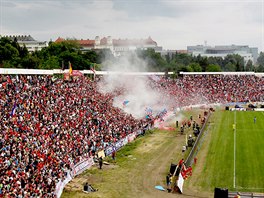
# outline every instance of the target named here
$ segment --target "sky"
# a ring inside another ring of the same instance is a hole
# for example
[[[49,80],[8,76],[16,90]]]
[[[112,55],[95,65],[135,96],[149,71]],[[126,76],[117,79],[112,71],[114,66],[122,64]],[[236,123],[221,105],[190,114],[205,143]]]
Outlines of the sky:
[[[189,45],[203,45],[206,43],[211,46],[220,45],[247,45],[250,47],[258,47],[259,51],[264,51],[264,13],[264,0],[210,0],[212,1],[204,0],[0,0],[0,35],[30,35],[35,39],[39,41],[55,41],[58,37],[94,40],[95,36],[105,37],[110,36],[114,39],[145,39],[150,37],[166,50],[186,50]]]

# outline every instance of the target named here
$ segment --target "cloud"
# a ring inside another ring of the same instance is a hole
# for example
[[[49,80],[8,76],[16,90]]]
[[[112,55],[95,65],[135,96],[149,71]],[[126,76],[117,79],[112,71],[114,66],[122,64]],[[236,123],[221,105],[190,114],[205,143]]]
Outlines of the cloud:
[[[75,35],[76,38],[79,35],[87,37],[89,36],[88,32],[87,27],[93,26],[93,31],[100,31],[101,27],[108,26],[118,19],[124,17],[121,12],[114,12],[112,9],[112,1],[104,1],[104,3],[97,1],[82,4],[83,1],[75,1],[73,2],[67,1],[15,1],[11,3],[13,3],[13,7],[5,7],[2,15],[3,19],[3,27],[11,27],[5,29],[13,29],[19,32],[26,30],[33,33],[37,32],[38,33],[42,31],[48,34],[49,32],[49,37],[54,37],[53,33],[54,34],[63,36],[69,35],[67,36]]]
[[[1,34],[30,34],[35,38],[39,40],[44,40],[55,39],[60,36],[63,37],[71,37],[87,39],[94,39],[96,35],[103,36],[112,36],[112,38],[131,38],[146,38],[150,36],[161,46],[165,49],[186,49],[187,45],[191,45],[202,44],[206,39],[210,45],[222,44],[245,44],[253,47],[255,46],[263,50],[262,42],[263,34],[262,28],[263,24],[262,9],[263,5],[262,1],[202,1],[204,0],[174,1],[159,0],[151,1],[123,1],[119,0],[109,1],[83,1],[79,0],[73,1],[59,1],[37,0],[39,1],[13,0],[8,1],[2,0],[1,29]]]

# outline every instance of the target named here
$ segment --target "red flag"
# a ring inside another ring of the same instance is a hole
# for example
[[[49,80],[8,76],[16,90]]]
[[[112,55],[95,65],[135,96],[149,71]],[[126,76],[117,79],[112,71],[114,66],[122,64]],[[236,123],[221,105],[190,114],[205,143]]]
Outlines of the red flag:
[[[187,168],[184,170],[184,168],[181,172],[182,175],[184,179],[186,179],[190,176],[192,175],[192,167],[191,166]]]
[[[95,75],[96,70],[93,68],[91,68],[91,70]]]

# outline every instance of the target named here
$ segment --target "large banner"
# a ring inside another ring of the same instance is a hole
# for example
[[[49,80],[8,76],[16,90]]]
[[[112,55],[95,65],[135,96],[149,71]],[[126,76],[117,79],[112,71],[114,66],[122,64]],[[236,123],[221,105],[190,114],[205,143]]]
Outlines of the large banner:
[[[58,198],[60,197],[62,193],[64,188],[68,182],[72,180],[72,178],[69,171],[68,170],[66,179],[62,180],[64,181],[59,180],[59,181],[56,185],[55,193],[57,198]]]
[[[71,173],[69,170],[67,173],[67,178],[62,181],[60,180],[56,185],[55,194],[56,192],[56,197],[60,197],[62,193],[64,188],[68,182],[72,180],[75,176],[81,173],[85,170],[91,167],[94,163],[93,158],[87,158],[73,166]]]
[[[72,166],[71,176],[74,177],[77,175],[78,175],[84,171],[85,170],[91,167],[94,163],[93,158],[90,158],[86,159],[78,163],[73,167]]]
[[[111,155],[111,154],[114,150],[115,149],[114,146],[108,146],[105,150],[105,155],[107,156]]]
[[[124,143],[123,145],[123,139],[119,140],[118,142],[116,142],[115,146],[117,151],[118,150],[122,147],[123,147]]]
[[[134,133],[130,134],[127,136],[128,142],[132,142],[136,137],[136,135],[137,134]]]
[[[117,151],[118,150],[125,145],[130,142],[134,140],[139,133],[141,134],[141,130],[140,130],[136,132],[134,132],[130,134],[124,138],[120,140],[114,144],[109,146],[105,149],[105,155],[107,156],[111,155],[113,151]]]

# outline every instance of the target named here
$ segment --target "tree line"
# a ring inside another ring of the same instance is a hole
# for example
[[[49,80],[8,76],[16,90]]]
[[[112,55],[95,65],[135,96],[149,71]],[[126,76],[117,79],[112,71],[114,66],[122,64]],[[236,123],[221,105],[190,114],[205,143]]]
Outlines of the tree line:
[[[50,42],[48,46],[38,51],[30,53],[25,46],[21,47],[16,40],[13,41],[7,38],[3,37],[0,40],[0,67],[5,68],[16,68],[39,69],[68,69],[68,63],[71,62],[73,69],[80,70],[95,68],[96,70],[100,70],[101,64],[106,61],[114,63],[121,57],[114,57],[109,49],[99,50],[94,50],[82,51],[81,46],[75,40],[67,40],[58,43]],[[171,71],[178,72],[182,71],[189,72],[217,72],[224,71],[228,72],[237,71],[247,71],[264,72],[264,54],[262,51],[260,54],[255,65],[250,59],[245,65],[244,58],[237,54],[232,54],[228,55],[224,58],[218,57],[211,57],[193,56],[189,54],[177,53],[173,53],[163,56],[159,53],[155,52],[154,49],[149,49],[145,50],[135,50],[134,55],[145,61],[149,71]],[[132,54],[132,52],[126,52],[128,53]]]
[[[175,69],[176,71],[197,72],[222,72],[220,71],[227,72],[250,71],[259,72],[263,72],[264,70],[264,53],[262,52],[261,51],[260,55],[257,60],[257,63],[254,65],[252,61],[250,60],[245,63],[244,58],[237,54],[230,54],[225,57],[226,58],[218,57],[203,57],[200,55],[196,56],[192,56],[188,54],[174,54],[171,56],[166,56],[167,61],[169,64],[169,68],[171,69]]]

